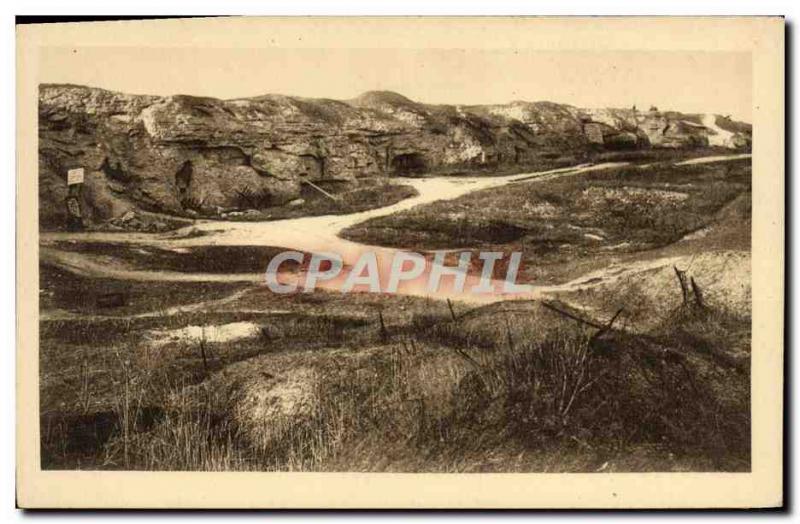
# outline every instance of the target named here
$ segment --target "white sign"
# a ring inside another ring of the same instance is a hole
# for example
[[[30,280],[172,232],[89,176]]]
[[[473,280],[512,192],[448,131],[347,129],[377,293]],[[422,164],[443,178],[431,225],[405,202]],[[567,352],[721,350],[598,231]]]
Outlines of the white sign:
[[[84,170],[85,169],[81,168],[74,169],[68,170],[67,177],[67,185],[82,184],[84,181]]]

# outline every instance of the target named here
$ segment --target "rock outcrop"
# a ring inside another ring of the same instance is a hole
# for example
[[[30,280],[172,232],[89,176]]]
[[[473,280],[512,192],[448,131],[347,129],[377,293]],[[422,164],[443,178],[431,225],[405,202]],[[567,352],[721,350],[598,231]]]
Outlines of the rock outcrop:
[[[65,219],[66,171],[81,166],[87,174],[79,197],[86,222],[102,222],[134,211],[157,212],[180,216],[218,216],[232,210],[261,209],[297,201],[304,178],[324,187],[356,183],[361,178],[428,172],[521,168],[571,151],[595,148],[688,147],[707,145],[714,130],[704,125],[700,116],[652,111],[640,114],[634,110],[588,110],[547,102],[519,102],[488,106],[442,106],[421,104],[392,92],[369,92],[349,101],[310,99],[273,95],[245,99],[225,100],[180,95],[167,97],[131,95],[75,85],[41,85],[39,96],[39,171],[40,225],[44,228],[59,227]],[[729,147],[746,147],[751,139],[748,125],[717,118],[717,124],[731,133]]]

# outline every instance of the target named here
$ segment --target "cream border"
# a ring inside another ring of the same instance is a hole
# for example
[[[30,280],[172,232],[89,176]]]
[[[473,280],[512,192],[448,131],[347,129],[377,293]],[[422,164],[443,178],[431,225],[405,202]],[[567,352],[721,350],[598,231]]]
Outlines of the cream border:
[[[782,18],[442,18],[240,18],[61,24],[17,27],[17,54],[17,496],[20,507],[277,508],[502,508],[610,508],[763,507],[782,504],[784,193],[784,22]],[[39,470],[38,421],[38,238],[36,177],[37,169],[37,75],[38,49],[45,46],[264,47],[267,31],[276,47],[357,48],[481,48],[688,50],[750,51],[753,58],[754,141],[753,162],[753,250],[752,473],[556,474],[393,474],[269,473],[43,472]]]

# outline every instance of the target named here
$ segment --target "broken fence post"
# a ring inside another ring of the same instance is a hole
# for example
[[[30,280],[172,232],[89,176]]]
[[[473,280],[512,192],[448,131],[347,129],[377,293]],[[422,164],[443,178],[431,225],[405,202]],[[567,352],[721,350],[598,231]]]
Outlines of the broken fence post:
[[[511,331],[510,324],[507,313],[506,312],[505,319],[507,335],[507,340],[509,348],[509,351],[513,353],[514,351],[514,346],[513,339]]]
[[[689,289],[686,275],[686,271],[682,271],[677,268],[677,266],[673,266],[675,272],[681,287],[682,295],[684,304],[688,304],[689,300]]]
[[[704,310],[705,306],[704,299],[701,290],[695,281],[693,277],[690,277],[690,281],[691,287],[693,293],[696,306]]]
[[[448,297],[446,300],[453,322],[457,320],[456,314],[455,314],[451,300]]]
[[[693,277],[687,277],[687,271],[681,271],[675,266],[673,266],[681,287],[684,306],[693,306],[701,309],[705,308],[704,298],[701,290]]]
[[[571,313],[558,308],[554,305],[547,302],[541,302],[542,305],[547,308],[566,317],[581,323],[588,325],[597,329],[604,329],[606,326],[597,323],[580,317]]]
[[[199,344],[202,359],[203,363],[203,367],[206,374],[208,373],[208,366],[205,348],[205,328],[202,329],[201,338]]]
[[[379,319],[381,336],[382,340],[386,341],[389,337],[388,335],[388,331],[385,324],[384,319],[382,312],[383,311],[379,311]]]
[[[320,187],[309,180],[302,180],[302,182],[306,184],[315,189],[330,199],[335,202],[339,202],[339,198],[326,191]]]

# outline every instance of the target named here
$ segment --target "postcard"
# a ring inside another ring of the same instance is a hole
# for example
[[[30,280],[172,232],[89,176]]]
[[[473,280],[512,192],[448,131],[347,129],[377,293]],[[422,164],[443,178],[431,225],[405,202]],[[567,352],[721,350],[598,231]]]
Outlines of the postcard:
[[[237,17],[18,25],[17,176],[17,504],[29,508],[744,508],[781,506],[783,502],[784,19],[778,17],[458,18],[262,18]]]

